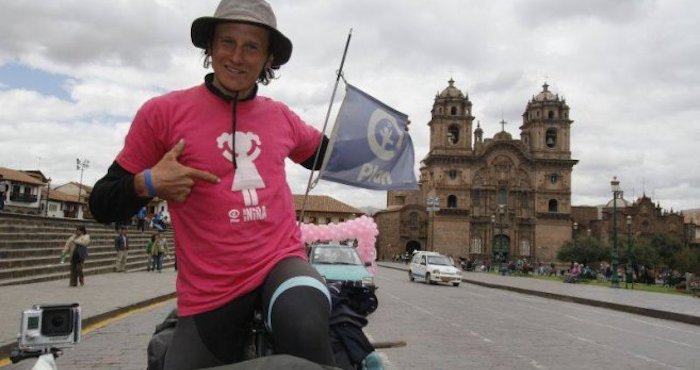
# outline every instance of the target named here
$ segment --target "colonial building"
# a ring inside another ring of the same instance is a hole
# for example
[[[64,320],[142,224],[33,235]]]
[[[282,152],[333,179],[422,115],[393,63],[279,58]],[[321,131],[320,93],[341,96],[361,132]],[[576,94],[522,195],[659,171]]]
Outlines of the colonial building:
[[[40,215],[41,189],[46,187],[46,183],[31,174],[21,171],[3,167],[0,167],[0,175],[2,175],[2,181],[8,185],[8,194],[6,194],[5,205],[4,211],[23,214]]]
[[[683,213],[663,209],[660,204],[655,204],[646,194],[632,202],[625,200],[622,192],[619,192],[616,203],[612,198],[607,204],[599,206],[576,206],[572,208],[573,234],[585,233],[597,239],[606,244],[612,244],[614,229],[620,241],[626,238],[650,238],[655,234],[672,235],[685,244],[695,245],[696,221],[691,219],[686,220]]]
[[[569,108],[564,99],[551,92],[547,84],[526,104],[520,128],[520,139],[514,139],[504,128],[505,122],[501,121],[502,129],[492,138],[484,138],[480,124],[472,114],[472,103],[467,95],[458,89],[451,78],[448,86],[435,97],[431,112],[430,129],[430,148],[420,167],[420,191],[390,191],[387,195],[387,208],[374,215],[380,231],[377,243],[378,255],[386,257],[417,249],[435,250],[451,256],[491,262],[523,258],[533,261],[549,262],[555,259],[557,249],[566,241],[571,239],[571,172],[577,161],[571,158]],[[432,201],[438,207],[427,207]]]

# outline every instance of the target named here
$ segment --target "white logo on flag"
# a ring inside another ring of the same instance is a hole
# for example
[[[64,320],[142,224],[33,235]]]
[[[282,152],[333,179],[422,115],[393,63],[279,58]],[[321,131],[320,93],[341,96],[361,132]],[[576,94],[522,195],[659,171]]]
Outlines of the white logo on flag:
[[[403,131],[394,117],[385,111],[377,108],[370,116],[367,133],[369,146],[372,152],[379,158],[386,161],[390,160],[396,155],[396,151],[401,148],[403,137]],[[377,134],[379,135],[381,141],[377,141]]]

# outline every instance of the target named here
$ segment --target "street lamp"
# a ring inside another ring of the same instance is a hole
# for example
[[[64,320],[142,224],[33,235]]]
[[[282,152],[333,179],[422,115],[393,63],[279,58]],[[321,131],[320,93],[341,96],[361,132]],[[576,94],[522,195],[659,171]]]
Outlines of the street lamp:
[[[613,216],[612,214],[613,222],[613,246],[611,258],[611,270],[612,274],[611,279],[611,286],[614,288],[619,288],[619,279],[617,270],[618,264],[618,255],[617,232],[617,201],[619,192],[621,191],[617,177],[614,177],[611,183],[611,187],[613,195]]]
[[[576,247],[576,236],[578,227],[578,223],[576,222],[574,222],[572,226],[573,232],[572,241],[574,250]]]
[[[47,194],[45,204],[45,217],[49,216],[48,215],[49,200],[50,192],[50,184],[52,180],[53,179],[49,178],[47,180]]]
[[[498,204],[499,222],[499,233],[497,241],[497,246],[498,252],[497,256],[498,264],[498,271],[502,273],[501,268],[501,264],[505,259],[504,249],[503,242],[504,237],[503,236],[503,219],[505,212],[505,204]]]
[[[491,221],[492,227],[491,232],[492,230],[492,255],[495,263],[498,259],[496,253],[496,248],[497,250],[495,243],[496,239],[495,230],[496,218],[495,214],[491,214]]]
[[[427,199],[427,209],[431,215],[431,227],[430,244],[429,242],[430,248],[428,249],[434,251],[434,220],[436,211],[440,210],[439,205],[439,197],[431,197]]]
[[[627,232],[627,262],[626,285],[627,289],[627,281],[631,279],[631,286],[633,290],[634,288],[633,264],[633,259],[631,243],[631,232],[632,218],[631,214],[626,216]]]
[[[78,158],[76,158],[76,169],[80,171],[79,193],[78,196],[78,206],[76,217],[77,219],[79,215],[81,207],[81,199],[82,187],[83,173],[84,169],[89,168],[89,160],[85,159],[82,160]]]

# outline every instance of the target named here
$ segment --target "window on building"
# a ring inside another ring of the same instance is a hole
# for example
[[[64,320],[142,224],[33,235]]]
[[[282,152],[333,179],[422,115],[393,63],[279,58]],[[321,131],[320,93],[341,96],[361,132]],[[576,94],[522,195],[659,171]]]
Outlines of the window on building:
[[[482,242],[481,238],[475,237],[476,238],[472,238],[471,243],[470,252],[476,254],[481,254],[482,252]]]
[[[450,114],[454,116],[455,115],[457,115],[457,107],[453,106],[450,109]]]
[[[550,178],[550,180],[551,184],[556,184],[558,182],[559,178],[558,174],[551,174],[549,178]]]
[[[530,242],[527,240],[521,240],[520,245],[520,255],[523,256],[530,256]]]
[[[548,117],[549,119],[553,119],[554,117],[554,111],[548,111]]]
[[[309,223],[313,224],[317,224],[317,218],[315,217],[309,217]]]
[[[419,225],[419,218],[417,213],[415,212],[413,212],[409,214],[409,226],[412,227],[418,227]]]
[[[397,205],[404,205],[405,203],[405,196],[401,196],[403,195],[399,196],[395,196],[395,201]]]
[[[558,203],[556,199],[550,199],[548,204],[548,208],[549,212],[558,212]]]
[[[551,128],[546,131],[545,142],[545,143],[548,148],[554,148],[556,145],[557,136],[557,132],[555,128]]]
[[[481,194],[480,190],[478,189],[474,190],[473,191],[472,200],[472,204],[475,206],[480,206]]]
[[[497,199],[497,204],[502,205],[508,204],[507,203],[507,193],[506,189],[500,189],[498,190]]]
[[[526,209],[530,208],[529,207],[529,194],[526,192],[525,192],[521,194],[521,208]]]
[[[457,175],[457,171],[455,170],[450,170],[448,171],[448,175],[452,180],[456,179]]]
[[[447,137],[450,144],[455,144],[459,142],[459,127],[455,125],[451,125],[448,129]]]
[[[447,207],[450,208],[457,208],[457,197],[454,195],[449,195],[447,199]]]

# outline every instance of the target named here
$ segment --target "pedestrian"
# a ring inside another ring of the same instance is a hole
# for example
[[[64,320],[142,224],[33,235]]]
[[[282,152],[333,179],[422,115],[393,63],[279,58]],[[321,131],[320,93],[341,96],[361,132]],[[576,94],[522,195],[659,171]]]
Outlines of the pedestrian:
[[[87,248],[90,242],[90,238],[85,227],[81,225],[77,227],[74,233],[69,237],[64,246],[61,257],[61,263],[63,263],[66,258],[70,258],[70,269],[69,286],[76,287],[80,282],[80,286],[84,286],[84,279],[83,266],[88,254]]]
[[[146,245],[147,265],[147,272],[150,271],[154,270],[154,262],[152,254],[153,248],[153,247],[158,236],[158,234],[157,233],[153,233],[150,238]]]
[[[152,226],[158,231],[162,231],[166,228],[163,222],[163,211],[161,210],[155,214],[152,220]]]
[[[143,234],[145,227],[145,219],[147,214],[147,210],[145,206],[140,208],[137,214],[137,229],[141,231]]]
[[[115,242],[114,242],[116,253],[115,272],[127,272],[126,267],[129,244],[127,233],[128,228],[125,226],[121,226],[119,233],[115,238]]]
[[[0,210],[3,210],[4,208],[6,197],[9,191],[9,187],[8,183],[4,180],[4,176],[0,173]]]
[[[156,196],[167,201],[171,224],[175,232],[178,259],[177,290],[178,322],[165,361],[165,368],[176,370],[218,366],[243,361],[250,321],[256,308],[262,312],[278,353],[295,355],[320,364],[335,365],[329,334],[330,294],[321,276],[307,261],[296,218],[290,186],[286,181],[285,160],[289,158],[309,169],[320,169],[321,163],[314,158],[323,158],[328,140],[317,129],[303,121],[286,104],[258,95],[258,83],[265,85],[275,78],[275,71],[290,59],[292,44],[277,28],[274,14],[269,4],[262,0],[222,0],[212,17],[200,17],[191,24],[191,38],[194,45],[204,50],[204,67],[212,66],[214,72],[205,76],[203,84],[151,99],[140,108],[133,121],[122,149],[104,177],[96,183],[90,197],[91,212],[99,222],[107,222],[133,213]]]
[[[162,272],[162,267],[164,258],[169,255],[169,250],[167,245],[167,241],[161,230],[156,236],[151,253],[154,261],[156,270],[160,273]]]

